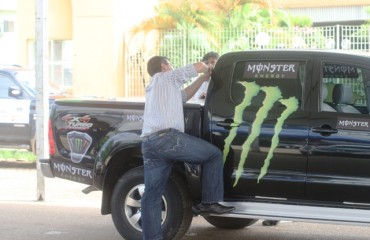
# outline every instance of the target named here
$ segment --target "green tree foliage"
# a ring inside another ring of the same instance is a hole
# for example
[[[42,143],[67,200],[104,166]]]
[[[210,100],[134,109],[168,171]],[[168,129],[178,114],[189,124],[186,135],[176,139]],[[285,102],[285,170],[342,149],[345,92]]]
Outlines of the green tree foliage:
[[[291,16],[281,9],[274,8],[271,0],[180,0],[174,1],[160,1],[155,8],[155,16],[144,21],[132,29],[134,36],[140,33],[145,37],[145,34],[154,31],[167,29],[159,41],[159,53],[164,53],[170,58],[175,66],[182,65],[186,61],[199,60],[204,53],[204,49],[213,50],[222,53],[232,50],[242,50],[251,48],[255,42],[256,29],[269,28],[273,29],[279,27],[297,27],[312,26],[312,21],[306,17],[295,17]],[[182,42],[186,49],[168,49],[175,45],[173,44],[180,41]],[[175,29],[179,30],[176,35],[171,30]],[[202,50],[199,49],[199,44],[203,46]]]

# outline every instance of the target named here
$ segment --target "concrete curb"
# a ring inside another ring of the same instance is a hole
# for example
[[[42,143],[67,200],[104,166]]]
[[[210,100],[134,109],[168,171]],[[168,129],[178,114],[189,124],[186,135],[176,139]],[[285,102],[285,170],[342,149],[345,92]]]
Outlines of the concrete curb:
[[[0,168],[10,168],[15,169],[13,168],[26,169],[36,169],[36,162],[17,161],[14,161],[0,160]]]

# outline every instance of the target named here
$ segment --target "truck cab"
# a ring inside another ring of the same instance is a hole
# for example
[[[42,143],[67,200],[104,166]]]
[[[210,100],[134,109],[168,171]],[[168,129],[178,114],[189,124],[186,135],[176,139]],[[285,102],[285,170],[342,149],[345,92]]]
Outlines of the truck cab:
[[[209,98],[210,131],[212,138],[221,143],[224,154],[226,190],[227,195],[240,197],[244,199],[263,199],[271,201],[284,202],[307,203],[337,207],[354,206],[363,206],[369,203],[370,174],[366,170],[370,165],[370,152],[368,148],[370,141],[369,109],[370,67],[366,62],[349,54],[342,54],[295,51],[266,51],[264,52],[232,53],[224,55],[215,69],[214,79]]]

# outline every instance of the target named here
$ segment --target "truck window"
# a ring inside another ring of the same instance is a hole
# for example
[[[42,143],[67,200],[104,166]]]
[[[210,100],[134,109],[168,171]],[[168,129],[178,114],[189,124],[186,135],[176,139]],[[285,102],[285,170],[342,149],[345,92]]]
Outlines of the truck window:
[[[326,106],[328,105],[337,112],[356,114],[368,114],[369,112],[368,99],[370,91],[370,71],[366,69],[348,64],[343,64],[324,62],[322,63],[321,84],[322,82],[321,92],[321,111],[332,111]]]
[[[279,101],[283,99],[296,98],[299,104],[298,109],[302,109],[304,103],[302,102],[303,84],[305,80],[305,73],[306,65],[304,62],[294,61],[248,61],[244,62],[240,62],[236,64],[231,85],[231,94],[233,103],[237,105],[244,101],[247,95],[255,94],[251,100],[250,108],[258,108],[270,101],[273,101],[271,110],[277,109],[281,109],[281,104]],[[257,88],[255,92],[247,89]]]

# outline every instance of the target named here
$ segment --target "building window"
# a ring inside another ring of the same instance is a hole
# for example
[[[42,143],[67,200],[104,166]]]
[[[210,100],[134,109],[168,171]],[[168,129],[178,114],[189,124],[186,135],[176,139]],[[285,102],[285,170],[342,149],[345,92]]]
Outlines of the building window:
[[[12,32],[16,31],[14,29],[14,21],[6,20],[4,20],[3,25],[3,31],[6,32]]]
[[[49,42],[49,77],[50,82],[58,85],[62,87],[68,87],[72,86],[72,41],[58,41],[54,40]]]
[[[72,65],[73,49],[73,45],[71,40],[51,40],[48,45],[49,47],[49,70],[48,68],[49,74],[49,84],[53,87],[59,90],[65,90],[65,88],[71,88],[73,83],[72,80]],[[33,40],[29,45],[29,60],[30,66],[35,66],[35,43]]]

